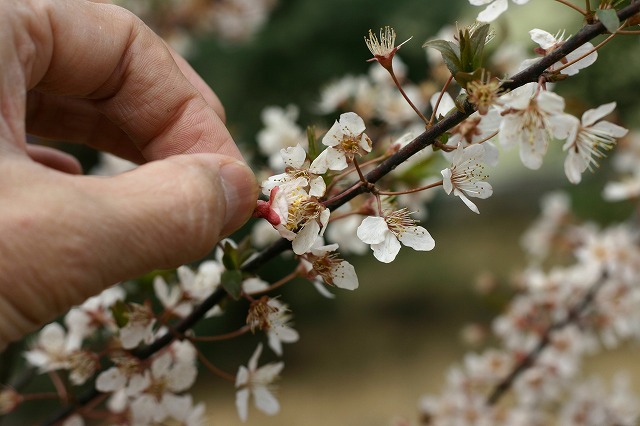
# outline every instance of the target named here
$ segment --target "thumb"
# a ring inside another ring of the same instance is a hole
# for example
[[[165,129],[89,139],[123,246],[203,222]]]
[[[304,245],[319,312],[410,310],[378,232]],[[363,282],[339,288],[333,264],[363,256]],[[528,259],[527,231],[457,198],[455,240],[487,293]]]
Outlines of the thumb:
[[[254,175],[245,164],[231,157],[217,154],[177,155],[145,164],[134,170],[115,177],[75,176],[56,172],[31,162],[16,162],[14,176],[22,184],[8,186],[6,196],[13,200],[0,215],[0,230],[5,237],[0,242],[0,270],[4,271],[0,279],[0,349],[8,342],[19,338],[114,283],[135,277],[157,268],[172,268],[197,259],[207,254],[219,240],[241,226],[251,215],[258,193]]]
[[[150,162],[130,172],[108,179],[99,179],[97,191],[117,195],[108,198],[109,208],[119,231],[114,232],[113,243],[119,239],[141,256],[137,260],[144,272],[151,268],[174,267],[206,255],[219,240],[236,230],[249,218],[255,206],[258,193],[258,188],[254,175],[245,163],[228,156],[216,154],[175,155],[161,161]]]

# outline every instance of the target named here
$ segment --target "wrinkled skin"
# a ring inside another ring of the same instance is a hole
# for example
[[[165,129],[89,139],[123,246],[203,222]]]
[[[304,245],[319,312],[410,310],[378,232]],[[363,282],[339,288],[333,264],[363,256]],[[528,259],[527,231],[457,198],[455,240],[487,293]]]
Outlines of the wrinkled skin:
[[[157,268],[175,267],[205,255],[221,238],[236,229],[251,215],[257,196],[257,185],[224,124],[224,110],[218,98],[182,58],[173,52],[134,15],[114,5],[84,0],[0,0],[0,195],[0,349],[110,285]],[[26,133],[82,143],[142,164],[138,169],[109,179],[82,175],[79,162],[62,152],[26,144]]]

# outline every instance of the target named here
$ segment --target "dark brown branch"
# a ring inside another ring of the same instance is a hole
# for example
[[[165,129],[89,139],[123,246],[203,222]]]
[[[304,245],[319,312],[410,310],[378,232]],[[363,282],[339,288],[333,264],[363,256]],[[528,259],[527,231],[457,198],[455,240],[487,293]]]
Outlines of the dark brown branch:
[[[423,149],[434,143],[437,138],[464,120],[476,110],[470,103],[465,103],[463,111],[456,110],[427,130],[392,156],[387,159],[365,176],[366,180],[371,183],[375,183],[409,158]],[[598,22],[584,27],[559,48],[516,75],[502,85],[505,90],[512,90],[527,83],[534,82],[552,65],[580,46],[607,31],[602,24]],[[191,314],[176,325],[175,330],[179,333],[184,333],[202,319],[208,310],[218,304],[226,297],[226,292],[220,287],[206,299]],[[290,241],[281,239],[242,267],[243,271],[254,272],[266,263],[291,247]],[[79,407],[85,405],[100,394],[94,390],[80,397],[75,404],[65,407],[50,420],[42,424],[52,426],[64,419],[71,414]],[[168,332],[146,348],[135,354],[142,358],[147,358],[170,344],[175,338],[174,334]],[[358,184],[359,180],[350,186],[348,194],[331,202],[327,207],[333,210],[343,205],[356,196],[364,192],[365,187],[361,186],[353,191],[350,188]],[[617,13],[621,22],[640,12],[640,2],[634,2]]]

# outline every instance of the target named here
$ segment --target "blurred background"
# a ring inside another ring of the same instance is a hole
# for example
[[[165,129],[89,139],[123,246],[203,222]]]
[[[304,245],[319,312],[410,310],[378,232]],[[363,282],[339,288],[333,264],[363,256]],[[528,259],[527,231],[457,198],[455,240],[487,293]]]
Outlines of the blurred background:
[[[560,143],[551,148],[542,170],[533,173],[521,165],[515,152],[502,153],[500,167],[489,177],[495,193],[490,199],[477,201],[481,214],[476,215],[443,192],[429,205],[429,216],[422,223],[437,241],[433,252],[415,252],[404,247],[391,265],[380,264],[371,255],[349,258],[358,273],[361,288],[353,292],[335,290],[335,300],[323,299],[309,284],[301,280],[285,285],[281,299],[290,305],[301,341],[284,347],[285,368],[277,392],[282,412],[272,419],[251,407],[248,425],[390,425],[400,420],[417,422],[417,402],[422,394],[439,392],[448,367],[460,362],[467,351],[482,349],[482,330],[503,307],[512,293],[509,282],[526,263],[518,239],[538,213],[540,196],[552,190],[568,190],[579,216],[602,223],[623,220],[633,209],[626,203],[605,203],[600,196],[604,183],[612,176],[606,159],[596,174],[586,172],[582,185],[572,187],[564,176]],[[228,126],[245,153],[256,153],[256,135],[263,126],[260,115],[265,106],[299,106],[298,124],[326,127],[338,117],[317,112],[321,89],[340,77],[369,73],[371,56],[363,40],[369,30],[391,25],[398,34],[398,42],[414,37],[397,53],[407,65],[409,81],[423,81],[432,70],[422,44],[448,25],[469,25],[480,10],[461,0],[437,1],[395,0],[290,0],[243,2],[252,19],[234,21],[228,16],[210,18],[220,27],[190,23],[193,18],[179,2],[130,0],[121,3],[141,16],[187,56],[192,65],[217,93],[226,108]],[[568,108],[581,111],[616,99],[620,120],[629,128],[639,123],[636,89],[639,82],[640,56],[638,40],[631,37],[609,44],[596,64],[556,89],[568,98]],[[561,28],[574,33],[581,25],[580,16],[550,0],[518,6],[511,3],[508,11],[495,25],[498,36],[520,44],[533,56],[528,30],[537,26],[554,34]],[[234,386],[202,369],[195,398],[207,402],[208,425],[240,425],[234,404]],[[224,370],[235,372],[239,361],[246,364],[261,334],[208,346],[208,357]],[[586,372],[609,370],[610,366],[633,368],[634,351],[617,351],[587,362]],[[243,321],[246,306],[232,306],[225,324],[204,324],[208,329],[231,330]],[[288,273],[290,260],[261,270],[263,277],[276,279]],[[88,169],[96,162],[96,155],[77,146],[63,145],[83,159]],[[621,53],[625,57],[624,65],[612,66]],[[255,164],[265,160],[258,155],[250,155]],[[271,359],[266,350],[261,363]],[[464,329],[472,338],[462,339]]]

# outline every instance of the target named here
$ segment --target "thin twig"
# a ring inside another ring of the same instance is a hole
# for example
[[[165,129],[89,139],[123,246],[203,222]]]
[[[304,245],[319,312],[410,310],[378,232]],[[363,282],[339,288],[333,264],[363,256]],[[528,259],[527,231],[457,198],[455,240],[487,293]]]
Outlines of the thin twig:
[[[378,194],[383,195],[403,195],[418,192],[429,189],[439,186],[443,185],[443,181],[441,179],[440,181],[424,186],[403,191],[395,191],[397,192],[389,191],[377,191]]]
[[[453,75],[450,75],[439,94],[434,106],[433,105],[433,110],[431,115],[429,121],[426,123],[427,127],[431,127],[436,118],[436,114],[442,99],[448,88],[453,79]]]
[[[414,104],[410,99],[403,89],[395,74],[391,68],[389,72],[395,84],[403,97],[406,101],[416,113],[423,121],[425,124],[429,122],[424,115]]]
[[[577,11],[586,17],[588,14],[588,12],[573,4],[566,0],[555,0],[555,1],[573,9]]]

